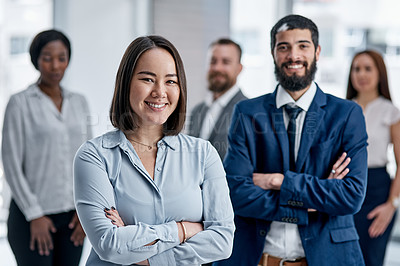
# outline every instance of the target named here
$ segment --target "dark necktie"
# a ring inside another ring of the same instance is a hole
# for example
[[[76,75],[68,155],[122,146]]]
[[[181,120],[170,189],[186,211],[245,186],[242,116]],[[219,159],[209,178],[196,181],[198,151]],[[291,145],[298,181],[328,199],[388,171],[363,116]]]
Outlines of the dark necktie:
[[[291,171],[295,171],[295,149],[296,129],[296,119],[302,109],[301,108],[296,106],[292,107],[288,105],[285,105],[285,109],[289,117],[289,121],[288,125],[287,130],[289,141],[289,151],[290,165],[290,169]]]

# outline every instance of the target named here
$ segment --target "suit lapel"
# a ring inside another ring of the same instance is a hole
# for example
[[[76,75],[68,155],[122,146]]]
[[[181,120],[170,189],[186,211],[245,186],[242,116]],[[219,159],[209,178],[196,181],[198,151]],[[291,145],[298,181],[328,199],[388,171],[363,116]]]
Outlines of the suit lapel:
[[[203,125],[205,116],[209,108],[205,103],[202,103],[201,107],[199,109],[199,117],[194,120],[198,122],[194,122],[193,126],[193,130],[192,135],[196,137],[199,137],[200,135],[201,129]]]
[[[297,156],[296,167],[296,171],[300,172],[312,145],[315,141],[315,139],[318,135],[320,125],[323,120],[325,115],[325,111],[321,107],[326,106],[326,95],[320,90],[318,86],[317,87],[316,94],[314,98],[306,115],[302,131],[301,141],[299,149]]]
[[[283,115],[283,108],[277,109],[276,104],[276,96],[277,90],[275,90],[274,93],[270,94],[271,98],[267,98],[265,106],[266,108],[266,113],[271,115],[272,127],[276,136],[278,140],[281,151],[284,157],[283,159],[283,167],[284,171],[289,170],[289,144],[287,132],[284,122]]]
[[[216,138],[218,134],[217,133],[222,131],[221,127],[225,129],[224,131],[227,131],[227,127],[228,129],[229,127],[234,106],[238,101],[245,99],[245,97],[240,90],[234,95],[234,96],[228,103],[221,112],[210,135],[209,139],[211,142]],[[202,122],[204,119],[205,113],[201,119],[202,119]],[[228,116],[230,117],[225,117]]]

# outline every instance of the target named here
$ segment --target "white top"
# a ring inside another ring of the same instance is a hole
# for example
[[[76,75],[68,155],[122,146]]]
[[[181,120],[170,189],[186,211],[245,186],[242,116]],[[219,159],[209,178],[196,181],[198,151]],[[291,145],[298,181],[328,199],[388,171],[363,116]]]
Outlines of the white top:
[[[61,112],[59,112],[54,103],[46,94],[41,91],[37,85],[33,84],[25,90],[14,95],[10,98],[5,113],[2,140],[2,157],[6,179],[11,189],[12,197],[28,221],[45,215],[69,211],[74,209],[73,192],[73,181],[72,166],[74,155],[81,144],[92,136],[91,130],[87,123],[89,115],[88,104],[82,95],[62,89],[63,102]]]
[[[233,212],[225,172],[220,158],[214,147],[207,141],[182,134],[175,136],[166,136],[157,143],[157,153],[154,171],[154,179],[149,175],[132,145],[118,129],[86,142],[77,153],[74,166],[74,179],[76,207],[82,225],[93,247],[86,265],[131,265],[149,258],[150,265],[174,266],[179,265],[199,265],[229,257],[232,249],[234,229]],[[183,244],[179,243],[177,221],[203,222],[204,230],[200,232]],[[110,208],[115,206],[126,226],[117,228],[104,214],[104,208]],[[154,245],[144,246],[155,240],[159,240]]]
[[[368,167],[385,167],[388,161],[387,154],[388,145],[391,141],[390,127],[400,121],[400,110],[394,106],[392,102],[381,96],[366,105],[364,112],[368,137],[368,144],[367,148],[368,154]]]
[[[264,252],[265,252],[273,256],[290,259],[293,259],[306,256],[302,244],[297,225],[295,224],[273,221],[266,237]],[[278,109],[287,104],[300,107],[302,110],[299,114],[296,120],[295,156],[296,160],[301,140],[301,134],[306,114],[313,100],[317,89],[315,83],[313,82],[308,90],[296,101],[288,94],[286,90],[279,85],[276,98],[276,105]],[[284,119],[285,127],[287,128],[289,121],[289,117],[285,110],[284,113]]]
[[[215,124],[220,116],[222,111],[231,100],[240,90],[238,86],[235,85],[217,99],[213,102],[213,97],[211,93],[206,97],[205,103],[209,108],[205,116],[200,133],[199,137],[205,139],[209,139],[210,136],[214,128]]]

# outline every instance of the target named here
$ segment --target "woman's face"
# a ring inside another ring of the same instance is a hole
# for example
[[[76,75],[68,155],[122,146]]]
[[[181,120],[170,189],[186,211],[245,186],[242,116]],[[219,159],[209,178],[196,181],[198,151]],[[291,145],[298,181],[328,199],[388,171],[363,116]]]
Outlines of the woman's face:
[[[68,54],[68,50],[61,40],[56,40],[48,43],[43,47],[40,54],[38,58],[38,64],[39,70],[41,74],[41,82],[50,85],[59,85],[63,77],[69,62]]]
[[[360,54],[354,59],[351,71],[351,81],[355,89],[358,93],[369,92],[373,92],[378,90],[379,76],[379,72],[377,67],[375,63],[372,58],[367,54]]]
[[[167,120],[169,116],[173,113],[177,106],[180,95],[180,90],[175,62],[172,56],[165,49],[159,48],[154,48],[143,53],[139,58],[135,67],[130,86],[130,104],[138,119],[138,123],[139,127],[148,126],[162,126]]]

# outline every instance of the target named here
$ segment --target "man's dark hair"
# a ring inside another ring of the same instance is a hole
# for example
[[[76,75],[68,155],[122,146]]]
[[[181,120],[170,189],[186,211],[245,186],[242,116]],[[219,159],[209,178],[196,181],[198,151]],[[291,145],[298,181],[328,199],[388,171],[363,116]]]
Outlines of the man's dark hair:
[[[310,30],[313,43],[315,47],[316,50],[319,44],[319,34],[318,29],[315,23],[309,19],[305,17],[298,15],[293,15],[293,14],[284,17],[278,21],[275,25],[271,30],[270,34],[271,40],[271,51],[273,51],[275,47],[276,41],[276,36],[279,32],[288,30],[299,29],[306,29]]]
[[[216,45],[233,45],[237,48],[239,55],[239,62],[240,64],[242,54],[242,50],[239,44],[228,38],[221,38],[211,43],[209,47],[211,48]]]

